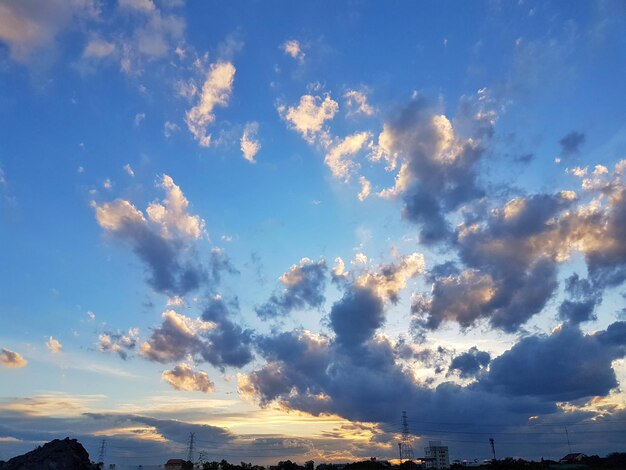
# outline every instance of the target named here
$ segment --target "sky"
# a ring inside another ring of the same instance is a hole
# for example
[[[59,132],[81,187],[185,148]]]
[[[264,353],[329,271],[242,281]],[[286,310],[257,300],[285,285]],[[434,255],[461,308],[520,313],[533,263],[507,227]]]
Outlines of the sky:
[[[405,410],[416,457],[432,439],[448,445],[451,458],[491,458],[490,436],[499,456],[557,459],[572,451],[603,455],[626,448],[626,81],[626,6],[621,1],[343,2],[132,0],[0,0],[0,461],[56,438],[77,437],[95,460],[105,440],[105,462],[139,466],[187,456],[189,433],[195,433],[194,458],[266,464],[282,460],[330,462],[396,457]]]

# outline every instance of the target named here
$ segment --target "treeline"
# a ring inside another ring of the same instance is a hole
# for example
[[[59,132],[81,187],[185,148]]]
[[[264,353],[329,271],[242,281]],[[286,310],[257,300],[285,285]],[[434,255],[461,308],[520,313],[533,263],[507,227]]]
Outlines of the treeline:
[[[355,462],[340,466],[329,464],[320,464],[316,467],[314,461],[308,461],[301,465],[290,460],[281,461],[274,465],[266,467],[243,462],[239,464],[232,464],[225,460],[206,462],[202,462],[202,470],[271,470],[309,470],[361,470],[417,470],[423,467],[408,460],[400,465],[391,465],[385,461],[371,459],[359,462]],[[554,460],[528,461],[521,459],[507,458],[474,468],[489,470],[537,470],[574,468],[574,466],[560,464]],[[603,457],[597,455],[585,457],[577,464],[575,468],[593,470],[626,470],[626,453],[615,452]],[[452,464],[452,470],[469,468],[466,466]],[[194,466],[192,462],[187,462],[186,469],[192,470]]]
[[[496,461],[488,465],[483,465],[475,468],[487,470],[533,470],[558,469],[572,469],[574,468],[582,470],[626,470],[626,453],[615,452],[603,457],[597,455],[584,457],[580,461],[575,464],[560,464],[556,461],[543,459],[539,462],[520,459],[508,458]],[[468,467],[460,465],[451,465],[452,470],[469,468]]]

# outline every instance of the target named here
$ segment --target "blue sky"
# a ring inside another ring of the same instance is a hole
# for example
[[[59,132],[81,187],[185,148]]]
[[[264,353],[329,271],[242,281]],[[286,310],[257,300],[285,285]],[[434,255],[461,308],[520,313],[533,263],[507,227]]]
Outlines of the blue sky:
[[[198,449],[236,461],[272,462],[278,458],[325,461],[396,457],[401,411],[408,412],[417,455],[429,438],[444,440],[453,458],[489,458],[488,436],[495,436],[501,455],[557,458],[569,450],[561,432],[569,425],[576,449],[591,454],[623,450],[626,331],[623,284],[626,277],[626,165],[625,8],[620,2],[350,2],[185,2],[181,0],[1,1],[0,6],[0,365],[0,460],[72,431],[95,457],[102,438],[109,442],[108,462],[157,463],[170,456],[184,456],[189,431],[198,433]]]

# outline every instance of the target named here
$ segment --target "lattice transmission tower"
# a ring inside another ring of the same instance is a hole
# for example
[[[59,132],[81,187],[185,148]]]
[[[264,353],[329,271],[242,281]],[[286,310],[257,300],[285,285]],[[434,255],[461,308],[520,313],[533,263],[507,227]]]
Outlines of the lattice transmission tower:
[[[100,450],[99,452],[98,463],[104,465],[105,454],[106,450],[106,440],[102,440]]]
[[[188,456],[187,460],[193,462],[194,451],[194,447],[195,433],[191,432],[190,431],[189,439],[188,452]]]
[[[410,435],[407,416],[406,411],[402,411],[402,435],[401,440],[398,444],[401,463],[405,460],[414,460],[414,456]]]

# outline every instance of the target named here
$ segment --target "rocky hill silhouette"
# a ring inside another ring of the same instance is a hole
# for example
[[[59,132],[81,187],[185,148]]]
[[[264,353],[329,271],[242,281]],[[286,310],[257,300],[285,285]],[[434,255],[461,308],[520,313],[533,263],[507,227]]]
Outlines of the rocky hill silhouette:
[[[25,454],[13,458],[6,462],[0,461],[0,470],[63,470],[67,469],[84,470],[95,470],[100,467],[90,462],[89,455],[83,446],[75,439],[66,438],[62,440],[56,439]]]

